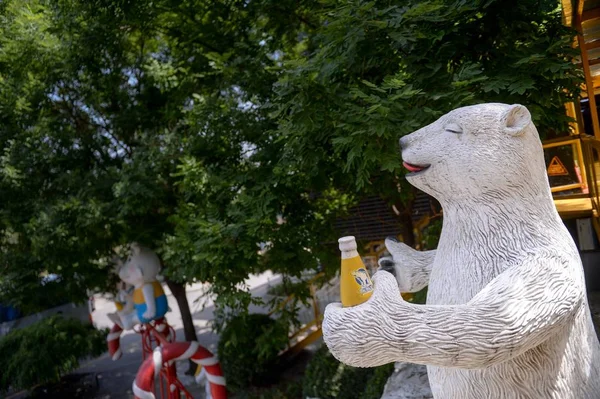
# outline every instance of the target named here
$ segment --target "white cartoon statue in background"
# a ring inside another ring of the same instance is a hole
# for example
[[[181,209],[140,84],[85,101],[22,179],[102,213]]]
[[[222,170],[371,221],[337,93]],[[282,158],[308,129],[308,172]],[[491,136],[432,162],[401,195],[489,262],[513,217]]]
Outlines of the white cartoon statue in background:
[[[117,309],[117,314],[119,318],[128,316],[124,316],[133,312],[134,308],[133,303],[133,294],[135,287],[121,280],[117,285],[117,294],[114,302]]]
[[[122,319],[126,319],[128,314],[132,314],[134,310],[133,303],[133,295],[134,287],[120,280],[117,286],[117,293],[114,300],[117,312],[108,314],[108,318],[114,323],[107,337],[107,343],[110,356],[113,360],[117,360],[123,355],[120,347],[120,338],[123,331],[123,326]],[[115,259],[115,263],[122,266],[122,261]]]
[[[143,247],[136,243],[131,244],[131,254],[125,263],[119,268],[118,273],[121,280],[129,285],[133,286],[133,292],[129,301],[125,298],[126,303],[118,314],[118,321],[114,314],[109,316],[114,321],[125,329],[131,329],[135,324],[144,323],[162,318],[168,310],[167,298],[157,277],[160,269],[160,261],[157,255],[150,249]]]

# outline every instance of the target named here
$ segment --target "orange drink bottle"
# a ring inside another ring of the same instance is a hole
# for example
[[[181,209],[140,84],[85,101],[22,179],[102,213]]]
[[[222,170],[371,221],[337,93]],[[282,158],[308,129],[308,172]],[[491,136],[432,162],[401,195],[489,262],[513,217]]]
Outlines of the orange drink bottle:
[[[343,237],[338,240],[341,257],[340,294],[343,307],[349,307],[358,305],[369,299],[372,294],[373,288],[373,284],[370,276],[357,250],[357,244],[354,236]]]

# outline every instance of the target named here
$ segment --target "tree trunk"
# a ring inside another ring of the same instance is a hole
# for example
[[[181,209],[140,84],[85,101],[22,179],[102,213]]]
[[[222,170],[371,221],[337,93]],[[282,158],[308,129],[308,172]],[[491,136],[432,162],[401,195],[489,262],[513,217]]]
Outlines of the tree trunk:
[[[416,244],[416,240],[414,232],[414,227],[412,219],[411,210],[412,212],[412,206],[405,208],[401,211],[399,216],[400,220],[402,238],[404,243],[405,244],[415,249]]]
[[[189,305],[186,294],[186,289],[185,284],[179,283],[166,279],[166,283],[177,302],[181,316],[184,330],[185,341],[198,341],[195,329],[193,322]],[[189,374],[193,374],[196,369],[196,365],[191,361],[189,361],[190,367],[187,372]]]

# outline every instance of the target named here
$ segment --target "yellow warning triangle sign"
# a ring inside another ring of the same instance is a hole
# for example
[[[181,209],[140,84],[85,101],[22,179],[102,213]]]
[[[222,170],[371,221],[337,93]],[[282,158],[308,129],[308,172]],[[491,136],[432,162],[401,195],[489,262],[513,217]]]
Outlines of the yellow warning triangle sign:
[[[548,167],[547,172],[549,176],[556,176],[569,175],[568,171],[564,165],[557,156],[554,156],[551,161]]]

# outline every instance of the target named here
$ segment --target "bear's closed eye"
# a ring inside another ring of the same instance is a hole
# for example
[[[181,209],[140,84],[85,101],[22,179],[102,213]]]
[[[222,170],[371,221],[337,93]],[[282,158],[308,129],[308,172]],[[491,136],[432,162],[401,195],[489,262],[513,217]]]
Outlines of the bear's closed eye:
[[[448,123],[444,128],[444,130],[449,132],[452,133],[459,134],[463,132],[462,128],[457,124],[453,123]]]

